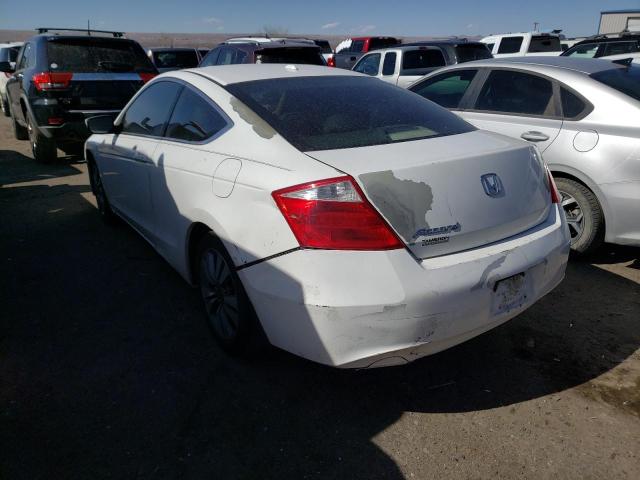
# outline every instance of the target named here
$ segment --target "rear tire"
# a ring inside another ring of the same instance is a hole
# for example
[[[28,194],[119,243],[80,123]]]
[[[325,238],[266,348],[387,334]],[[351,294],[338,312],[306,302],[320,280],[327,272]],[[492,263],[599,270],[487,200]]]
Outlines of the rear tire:
[[[0,104],[2,112],[3,113],[5,117],[10,117],[10,113],[8,101],[6,95],[5,95],[0,98]]]
[[[236,272],[232,261],[223,245],[212,233],[208,233],[200,242],[197,251],[197,261],[199,284],[201,294],[209,327],[220,346],[227,352],[233,355],[245,356],[252,356],[262,351],[268,343],[249,299]]]
[[[88,167],[91,187],[95,197],[99,213],[104,223],[109,224],[114,223],[115,215],[112,210],[106,194],[98,167],[94,161],[88,161]]]
[[[57,149],[55,141],[43,135],[38,129],[36,123],[29,113],[24,113],[27,120],[27,131],[34,159],[38,162],[43,163],[53,163],[57,158]]]
[[[12,126],[14,135],[16,139],[21,140],[29,140],[28,130],[17,122],[16,117],[11,110],[11,106],[9,105],[10,116],[12,117]]]
[[[559,177],[554,180],[561,195],[561,204],[565,212],[571,236],[571,248],[576,254],[586,255],[596,250],[603,243],[605,231],[605,220],[600,204],[592,191],[582,184],[570,179]]]

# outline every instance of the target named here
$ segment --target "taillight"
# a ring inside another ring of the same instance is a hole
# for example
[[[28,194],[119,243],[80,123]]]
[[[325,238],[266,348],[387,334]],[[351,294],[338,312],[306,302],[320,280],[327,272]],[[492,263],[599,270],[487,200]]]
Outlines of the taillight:
[[[327,60],[327,66],[330,67],[335,67],[335,60],[333,56],[330,56]]]
[[[400,248],[404,245],[385,221],[367,200],[358,186],[350,176],[344,176],[281,189],[273,192],[272,196],[288,223],[300,246],[309,248],[347,250],[387,250]]]
[[[551,196],[552,203],[556,203],[557,204],[561,203],[561,196],[558,190],[552,175],[548,168],[546,168]]]
[[[36,89],[39,91],[59,90],[68,88],[70,84],[73,74],[65,72],[41,72],[33,75],[32,80]]]
[[[155,73],[139,73],[139,76],[143,83],[146,83],[156,76],[158,75]]]

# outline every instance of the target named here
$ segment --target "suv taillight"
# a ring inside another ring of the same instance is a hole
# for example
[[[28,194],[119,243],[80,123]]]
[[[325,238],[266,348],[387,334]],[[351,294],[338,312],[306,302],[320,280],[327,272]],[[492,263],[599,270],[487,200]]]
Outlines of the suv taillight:
[[[330,67],[335,67],[335,59],[332,54],[327,60],[327,66]]]
[[[346,176],[318,181],[274,191],[272,196],[288,223],[300,246],[308,248],[346,250],[386,250],[402,248],[403,244],[386,222],[367,200],[358,186],[351,177]]]
[[[65,89],[69,87],[73,74],[65,72],[41,72],[33,75],[32,80],[36,89],[39,91],[45,91]]]

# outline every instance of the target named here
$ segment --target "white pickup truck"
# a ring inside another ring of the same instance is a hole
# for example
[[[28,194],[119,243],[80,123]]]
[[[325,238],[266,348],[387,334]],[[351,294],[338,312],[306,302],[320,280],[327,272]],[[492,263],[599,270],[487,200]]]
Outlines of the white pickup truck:
[[[375,77],[403,88],[407,87],[425,75],[443,66],[475,60],[491,58],[491,54],[483,43],[461,40],[449,40],[445,41],[420,42],[372,51],[363,56],[354,66],[352,70]]]
[[[527,32],[523,33],[513,33],[487,36],[479,41],[486,44],[495,58],[521,56],[558,56],[563,52],[559,35],[552,33]]]

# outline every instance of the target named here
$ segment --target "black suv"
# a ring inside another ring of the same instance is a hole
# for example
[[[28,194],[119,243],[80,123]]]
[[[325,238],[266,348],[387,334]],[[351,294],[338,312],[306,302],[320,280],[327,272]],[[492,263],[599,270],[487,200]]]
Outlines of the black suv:
[[[561,56],[568,56],[588,58],[597,58],[605,56],[638,52],[640,51],[640,34],[624,32],[616,36],[606,35],[598,35],[590,37],[575,44],[562,53]]]
[[[321,48],[312,41],[293,39],[275,39],[256,37],[247,37],[245,38],[230,39],[220,44],[209,52],[200,63],[199,67],[218,65],[253,63],[280,63],[326,65]]]
[[[95,115],[117,114],[144,83],[158,73],[138,42],[124,38],[121,32],[88,31],[83,35],[72,29],[64,30],[73,34],[50,34],[49,29],[41,28],[38,34],[26,41],[18,56],[14,71],[9,62],[0,62],[0,71],[13,73],[7,84],[7,97],[16,138],[30,141],[34,157],[37,161],[50,162],[56,159],[56,147],[68,153],[79,153],[89,133],[85,124],[86,119]]]

